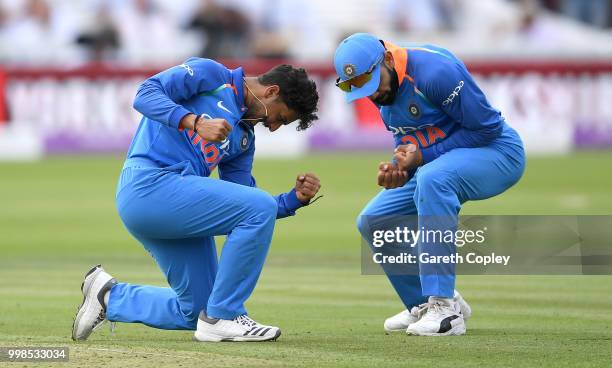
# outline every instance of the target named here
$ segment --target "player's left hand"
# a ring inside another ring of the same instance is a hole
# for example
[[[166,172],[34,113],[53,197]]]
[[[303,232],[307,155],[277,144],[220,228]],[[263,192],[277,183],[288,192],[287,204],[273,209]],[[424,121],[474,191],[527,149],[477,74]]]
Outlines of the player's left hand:
[[[304,204],[308,204],[313,197],[317,194],[321,186],[319,178],[315,174],[311,173],[297,175],[295,188],[297,197],[300,202]]]
[[[422,154],[420,150],[416,145],[412,144],[406,145],[401,145],[396,148],[394,152],[394,157],[400,170],[410,171],[422,165],[423,163],[423,159]]]
[[[377,175],[378,185],[388,189],[392,189],[404,186],[408,179],[408,174],[406,171],[398,169],[398,165],[392,163],[386,162],[381,162],[378,169],[378,177]]]

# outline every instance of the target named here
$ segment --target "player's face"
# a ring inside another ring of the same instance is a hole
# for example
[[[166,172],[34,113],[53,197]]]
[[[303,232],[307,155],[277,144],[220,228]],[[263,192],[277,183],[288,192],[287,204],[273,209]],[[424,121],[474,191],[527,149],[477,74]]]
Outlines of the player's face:
[[[379,87],[375,93],[369,96],[370,100],[377,104],[382,106],[391,105],[394,101],[397,95],[399,87],[399,82],[397,73],[393,67],[394,66],[389,67],[386,59],[382,64],[380,76],[380,82]]]
[[[280,100],[279,94],[280,88],[276,85],[266,87],[262,94],[258,96],[253,95],[254,99],[251,100],[251,104],[242,119],[244,121],[249,121],[254,125],[261,123],[272,132],[277,130],[283,125],[288,125],[297,119],[297,113],[289,108],[285,103]]]
[[[272,132],[278,130],[281,126],[290,124],[297,119],[297,114],[293,110],[289,109],[287,105],[283,102],[280,102],[278,98],[276,100],[269,104],[268,110],[269,114],[267,118],[263,121],[263,125],[267,128]]]

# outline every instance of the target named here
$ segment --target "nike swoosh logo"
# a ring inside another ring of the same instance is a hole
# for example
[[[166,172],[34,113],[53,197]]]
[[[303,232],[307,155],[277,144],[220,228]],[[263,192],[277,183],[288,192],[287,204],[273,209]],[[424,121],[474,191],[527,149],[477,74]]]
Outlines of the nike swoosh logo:
[[[222,101],[218,101],[217,105],[219,108],[224,110],[231,114],[232,112],[224,106],[223,105],[223,101],[221,100]]]

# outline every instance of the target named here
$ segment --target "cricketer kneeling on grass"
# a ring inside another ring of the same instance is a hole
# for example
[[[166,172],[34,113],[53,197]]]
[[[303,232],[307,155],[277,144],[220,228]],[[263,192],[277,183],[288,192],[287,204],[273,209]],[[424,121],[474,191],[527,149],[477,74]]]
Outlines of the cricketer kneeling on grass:
[[[338,77],[337,86],[346,93],[348,102],[367,97],[378,107],[386,128],[393,133],[396,147],[393,162],[381,163],[378,169],[378,184],[384,188],[363,210],[358,218],[358,227],[363,237],[371,243],[373,217],[417,215],[418,228],[437,230],[454,229],[462,203],[471,200],[480,200],[500,194],[516,183],[523,174],[525,162],[524,151],[520,137],[506,122],[499,111],[491,106],[463,63],[449,51],[436,46],[400,47],[365,33],[357,33],[343,40],[335,51],[334,64]],[[451,263],[420,264],[416,274],[396,274],[383,267],[389,279],[407,309],[386,320],[384,326],[386,331],[403,331],[415,335],[462,335],[466,332],[465,321],[471,314],[470,307],[455,289],[455,265]],[[436,256],[450,255],[453,247],[445,244],[426,244],[419,242],[417,252],[422,253],[426,251]]]
[[[93,267],[86,275],[82,285],[84,298],[74,322],[72,336],[73,340],[84,340],[104,321],[140,323],[156,328],[172,330],[196,330],[195,339],[201,341],[258,341],[275,340],[280,334],[280,328],[260,324],[248,317],[244,304],[253,291],[263,266],[271,240],[276,219],[294,215],[297,209],[308,204],[321,187],[315,174],[298,174],[294,190],[274,197],[259,189],[251,173],[255,148],[254,126],[260,122],[272,132],[295,121],[299,130],[307,129],[316,118],[318,98],[316,86],[304,70],[282,64],[257,77],[245,77],[241,68],[231,70],[210,59],[192,58],[184,63],[151,77],[140,86],[133,106],[144,115],[130,147],[118,183],[116,202],[121,219],[129,231],[153,257],[166,277],[170,288],[119,283],[100,266]],[[214,239],[215,235],[228,235],[218,260]],[[208,177],[217,166],[220,180]]]

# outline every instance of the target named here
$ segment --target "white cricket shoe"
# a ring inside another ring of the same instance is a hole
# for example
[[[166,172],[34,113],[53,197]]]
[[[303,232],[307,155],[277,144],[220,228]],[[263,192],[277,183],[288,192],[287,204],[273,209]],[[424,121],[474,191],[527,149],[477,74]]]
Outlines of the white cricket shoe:
[[[407,309],[385,320],[384,325],[384,329],[387,333],[399,331],[405,332],[409,325],[416,322],[426,313],[427,309],[428,303],[424,303],[409,310]],[[460,310],[465,322],[470,317],[472,313],[469,305],[456,289],[454,292],[454,300],[459,306]]]
[[[83,294],[83,299],[82,303],[78,309],[73,325],[72,336],[72,340],[86,340],[94,330],[100,326],[106,319],[106,306],[104,300],[105,293],[113,287],[118,282],[99,265],[88,271],[81,286],[81,290]]]
[[[384,323],[384,330],[388,333],[400,331],[405,331],[409,325],[418,321],[426,311],[427,303],[418,306],[414,306],[409,310],[407,309],[391,317],[386,319]]]
[[[429,297],[427,305],[427,311],[420,320],[409,325],[406,331],[406,334],[424,336],[436,336],[463,335],[466,331],[465,321],[460,310],[459,303],[455,302],[454,298],[445,298]]]
[[[205,342],[238,341],[246,342],[263,341],[275,341],[281,334],[281,330],[277,327],[261,325],[246,315],[239,316],[232,320],[227,320],[208,317],[203,310],[199,316],[196,332],[194,334],[194,340]]]

